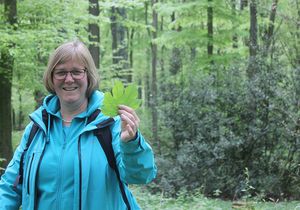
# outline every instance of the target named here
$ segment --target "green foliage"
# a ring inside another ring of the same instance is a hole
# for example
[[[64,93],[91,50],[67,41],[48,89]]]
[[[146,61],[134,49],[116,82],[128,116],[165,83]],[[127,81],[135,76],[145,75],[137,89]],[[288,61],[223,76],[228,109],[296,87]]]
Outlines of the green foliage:
[[[163,193],[159,194],[153,194],[143,187],[139,186],[130,186],[131,189],[138,202],[140,205],[141,209],[150,210],[197,210],[227,210],[232,209],[235,202],[219,200],[220,199],[211,199],[204,197],[200,192],[190,195],[182,191],[177,198],[172,198],[164,196]],[[239,209],[247,210],[251,209],[260,210],[289,210],[296,209],[300,207],[300,202],[264,202],[250,201],[243,206],[239,207]]]
[[[234,60],[249,55],[243,51],[246,49],[243,43],[239,43],[239,48],[232,48],[232,37],[237,34],[238,34],[240,42],[243,40],[248,38],[248,26],[249,28],[248,14],[246,13],[237,12],[233,13],[233,10],[228,2],[219,0],[210,2],[206,1],[190,1],[183,3],[179,3],[175,1],[171,2],[157,3],[154,8],[163,18],[168,18],[174,13],[174,20],[164,25],[168,30],[163,31],[159,37],[154,42],[161,46],[168,48],[179,47],[188,51],[193,47],[197,52],[196,59],[198,67],[210,66],[211,60],[212,59],[214,60],[215,64],[227,66]],[[207,55],[207,44],[210,39],[207,34],[207,9],[209,3],[213,9],[213,20],[214,24],[213,29],[213,40],[214,50],[212,58],[208,58]]]
[[[119,81],[115,81],[114,87],[112,89],[112,93],[108,92],[104,93],[104,98],[102,110],[103,114],[107,115],[108,116],[113,116],[111,117],[118,115],[118,106],[121,105],[125,105],[135,109],[139,108],[141,101],[138,97],[138,90],[136,86],[132,84],[128,85],[128,87],[124,88],[123,82]]]
[[[49,54],[58,44],[76,37],[86,37],[87,33],[84,28],[79,25],[88,23],[87,2],[82,0],[80,1],[67,1],[52,0],[48,1],[30,0],[25,0],[23,1],[17,2],[18,15],[16,29],[8,27],[7,23],[0,24],[0,49],[9,46],[10,53],[14,58],[14,85],[18,86],[22,89],[32,90],[35,89],[44,90],[41,81],[43,72],[46,67]],[[0,20],[3,20],[3,13],[0,13]],[[85,41],[88,39],[84,38],[82,39]],[[28,81],[33,81],[29,83]]]
[[[293,95],[295,90],[291,87],[286,88],[291,84],[289,74],[282,73],[280,63],[273,63],[272,67],[259,60],[259,74],[254,81],[248,81],[241,66],[235,66],[218,74],[207,75],[200,72],[190,74],[186,81],[171,78],[163,87],[161,106],[164,126],[171,130],[173,143],[171,147],[165,146],[167,142],[162,142],[164,154],[170,154],[158,159],[158,164],[161,172],[157,181],[157,186],[167,194],[174,196],[181,188],[189,192],[196,188],[202,188],[205,195],[214,196],[217,189],[221,197],[239,198],[246,196],[251,197],[263,194],[264,199],[289,197],[300,198],[299,189],[299,167],[297,163],[300,157],[299,153],[295,153],[299,147],[297,121],[298,113]],[[256,109],[255,118],[254,119],[251,104],[255,101]],[[244,169],[248,168],[246,178]]]
[[[26,103],[26,100],[32,99],[33,92],[37,90],[45,92],[42,81],[43,73],[46,68],[49,55],[57,46],[63,42],[68,41],[77,37],[82,38],[83,41],[87,41],[87,33],[84,25],[88,25],[87,1],[82,0],[76,1],[66,1],[52,0],[48,1],[32,0],[17,1],[17,23],[13,29],[5,20],[3,12],[0,12],[0,50],[8,49],[14,60],[13,73],[13,108],[16,114],[16,121],[23,120],[18,118],[20,112],[26,119],[21,126],[25,126],[28,121],[27,115],[35,108],[34,101],[30,103]],[[24,100],[20,103],[25,103],[23,106],[19,103],[19,97]],[[0,4],[1,11],[4,11],[3,4]]]
[[[257,56],[254,61],[257,74],[250,80],[245,73],[249,64],[248,58],[249,14],[248,6],[242,11],[232,8],[228,2],[213,1],[214,21],[213,43],[214,47],[213,64],[206,54],[207,40],[206,13],[207,1],[190,1],[180,4],[176,1],[169,1],[157,4],[155,8],[161,16],[168,17],[175,14],[173,21],[166,24],[167,28],[158,39],[153,41],[166,48],[170,54],[174,47],[179,48],[181,53],[179,58],[167,57],[170,61],[170,65],[166,67],[171,73],[164,71],[160,86],[160,99],[159,106],[161,135],[160,150],[164,152],[157,160],[160,170],[156,187],[152,187],[153,190],[161,190],[166,194],[176,196],[180,190],[192,191],[196,188],[202,188],[205,195],[227,198],[249,198],[255,196],[264,199],[300,198],[299,189],[300,184],[299,173],[299,115],[298,111],[299,99],[299,54],[296,49],[299,43],[299,33],[296,22],[297,12],[296,1],[280,4],[276,15],[275,30],[270,49],[265,50],[267,29],[270,25],[270,10],[272,1],[263,1],[258,3],[258,42],[260,46]],[[182,66],[174,71],[170,67],[177,59],[181,59]],[[234,35],[238,35],[237,48],[232,47],[232,39]],[[289,4],[295,5],[288,16],[285,12]],[[189,57],[191,48],[197,52],[194,58]]]

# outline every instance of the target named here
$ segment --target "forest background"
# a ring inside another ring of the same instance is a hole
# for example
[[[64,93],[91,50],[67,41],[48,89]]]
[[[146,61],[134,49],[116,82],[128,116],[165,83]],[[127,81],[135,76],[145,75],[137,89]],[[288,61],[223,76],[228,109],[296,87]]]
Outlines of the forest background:
[[[122,80],[124,84],[135,83],[139,88],[139,96],[144,102],[138,111],[142,120],[141,129],[153,147],[159,171],[157,179],[147,188],[153,193],[160,193],[166,196],[177,196],[183,192],[189,194],[200,193],[206,196],[227,199],[238,199],[246,195],[271,200],[300,199],[300,81],[300,0],[133,0],[100,1],[96,0],[0,0],[0,128],[0,157],[9,160],[13,151],[12,142],[12,131],[23,130],[29,121],[28,114],[36,108],[47,93],[42,84],[42,76],[47,64],[49,54],[61,43],[77,38],[88,44],[101,76],[100,90],[109,91],[115,79]],[[7,161],[2,161],[2,168],[6,167]]]

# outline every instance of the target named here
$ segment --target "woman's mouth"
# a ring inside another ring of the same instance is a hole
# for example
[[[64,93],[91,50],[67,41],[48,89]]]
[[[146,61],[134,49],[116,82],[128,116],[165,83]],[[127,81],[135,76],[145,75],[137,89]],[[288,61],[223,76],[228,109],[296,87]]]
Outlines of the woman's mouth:
[[[77,87],[63,87],[63,90],[68,91],[73,91],[77,89]]]

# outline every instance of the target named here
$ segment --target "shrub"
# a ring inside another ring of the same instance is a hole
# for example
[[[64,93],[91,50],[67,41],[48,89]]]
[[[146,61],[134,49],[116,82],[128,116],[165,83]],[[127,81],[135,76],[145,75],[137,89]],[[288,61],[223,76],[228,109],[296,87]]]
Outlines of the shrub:
[[[291,78],[281,73],[279,68],[270,70],[268,66],[260,65],[261,72],[254,80],[248,81],[240,68],[233,68],[222,73],[222,79],[217,80],[214,74],[206,75],[200,72],[197,74],[193,73],[186,82],[172,78],[163,88],[161,112],[163,116],[162,125],[172,133],[171,139],[167,139],[162,142],[164,154],[158,162],[160,173],[157,186],[165,192],[174,195],[180,190],[191,192],[195,189],[202,188],[204,193],[209,196],[215,196],[216,189],[221,197],[238,198],[244,196],[245,182],[244,171],[247,167],[250,179],[249,184],[254,187],[250,195],[257,195],[261,193],[270,197],[280,198],[287,197],[300,198],[299,183],[299,137],[298,114],[294,88],[289,81]],[[169,141],[173,142],[171,147]]]

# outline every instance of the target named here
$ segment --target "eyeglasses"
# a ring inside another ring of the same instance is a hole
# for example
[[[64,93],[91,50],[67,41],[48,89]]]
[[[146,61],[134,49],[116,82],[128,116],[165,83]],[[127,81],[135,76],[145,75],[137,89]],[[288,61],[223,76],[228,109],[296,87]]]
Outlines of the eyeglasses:
[[[70,73],[73,79],[76,80],[80,80],[84,77],[86,70],[87,69],[75,69],[71,71],[67,71],[63,69],[58,69],[60,70],[55,70],[53,74],[54,78],[57,80],[65,80],[68,74]]]

